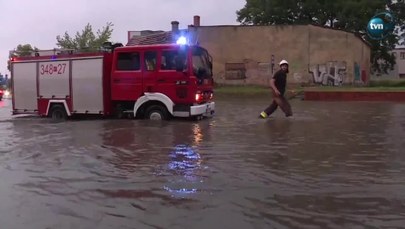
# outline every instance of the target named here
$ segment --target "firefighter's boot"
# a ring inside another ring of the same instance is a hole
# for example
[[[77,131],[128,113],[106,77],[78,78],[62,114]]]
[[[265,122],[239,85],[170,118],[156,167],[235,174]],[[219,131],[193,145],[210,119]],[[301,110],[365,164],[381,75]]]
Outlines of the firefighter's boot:
[[[266,119],[268,117],[267,113],[263,111],[263,112],[260,113],[259,118]]]

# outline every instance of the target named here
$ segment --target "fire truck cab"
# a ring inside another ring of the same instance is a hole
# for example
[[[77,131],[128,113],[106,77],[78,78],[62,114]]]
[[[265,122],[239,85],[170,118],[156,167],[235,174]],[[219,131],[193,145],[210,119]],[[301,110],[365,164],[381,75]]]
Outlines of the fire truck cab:
[[[120,118],[131,117],[151,119],[168,119],[172,117],[193,117],[200,118],[213,115],[215,111],[215,104],[213,97],[212,59],[207,50],[199,46],[193,45],[171,44],[161,44],[159,45],[129,46],[117,45],[98,53],[76,53],[72,51],[64,51],[49,55],[42,55],[39,51],[32,56],[26,57],[11,56],[11,68],[13,95],[13,114],[37,114],[55,119],[65,119],[72,115],[87,114],[110,116]]]

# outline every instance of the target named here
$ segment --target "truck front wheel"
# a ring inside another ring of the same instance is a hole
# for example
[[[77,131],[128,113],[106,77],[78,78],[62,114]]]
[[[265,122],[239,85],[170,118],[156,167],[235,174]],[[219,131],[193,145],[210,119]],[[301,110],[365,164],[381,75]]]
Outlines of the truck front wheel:
[[[166,120],[170,117],[169,116],[167,109],[161,105],[152,105],[147,108],[145,112],[145,117],[146,119],[155,120]]]
[[[49,115],[52,119],[54,121],[63,121],[67,119],[67,117],[68,117],[66,112],[64,106],[60,105],[53,105],[49,113]]]

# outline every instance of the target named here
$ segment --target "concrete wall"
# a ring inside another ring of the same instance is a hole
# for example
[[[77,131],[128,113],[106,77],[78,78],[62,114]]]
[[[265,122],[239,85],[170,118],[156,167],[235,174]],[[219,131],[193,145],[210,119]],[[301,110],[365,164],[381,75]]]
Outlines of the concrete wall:
[[[323,85],[327,84],[337,86],[344,84],[353,84],[362,85],[368,83],[370,72],[370,50],[369,46],[353,34],[346,32],[313,26],[309,26],[309,36],[310,43],[309,54],[310,58],[309,67],[309,71],[313,79],[313,83]],[[318,67],[318,73],[316,71]]]
[[[230,84],[241,84],[268,85],[270,79],[274,72],[278,70],[278,63],[285,58],[290,64],[289,83],[308,84],[328,84],[338,86],[344,84],[362,83],[367,80],[369,75],[370,49],[365,43],[351,33],[309,25],[298,25],[294,26],[206,26],[190,28],[200,45],[208,49],[214,60],[214,76],[217,83]]]

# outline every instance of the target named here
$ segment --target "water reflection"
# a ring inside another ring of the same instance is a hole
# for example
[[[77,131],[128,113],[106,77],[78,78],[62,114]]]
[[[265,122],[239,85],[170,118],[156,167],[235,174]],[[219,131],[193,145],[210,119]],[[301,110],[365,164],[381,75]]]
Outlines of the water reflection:
[[[203,136],[202,130],[199,123],[197,123],[193,125],[193,134],[194,138],[193,141],[194,145],[200,145],[203,140],[204,134]]]
[[[202,185],[207,166],[203,167],[203,156],[198,152],[200,147],[203,147],[206,139],[209,139],[210,121],[210,120],[194,123],[180,121],[166,122],[165,123],[128,121],[124,122],[112,122],[108,121],[103,123],[103,131],[101,131],[102,141],[102,147],[112,154],[102,159],[114,168],[104,169],[111,172],[102,175],[106,176],[125,179],[133,182],[134,190],[100,190],[102,193],[117,197],[121,195],[125,198],[130,196],[139,197],[158,196],[167,201],[167,197],[163,198],[164,194],[174,197],[179,197],[183,198],[187,195],[196,193],[203,190]],[[150,177],[151,173],[156,176],[151,180],[162,180],[166,181],[159,187],[153,186],[149,192],[144,190],[139,190],[138,186],[145,187],[146,180],[141,178]],[[160,193],[159,189],[164,192]]]
[[[202,160],[200,154],[196,152],[193,148],[187,145],[177,145],[174,149],[169,155],[170,161],[168,164],[168,168],[173,178],[169,179],[169,184],[164,186],[165,190],[171,193],[188,194],[195,193],[199,190],[193,184],[199,183],[203,183],[203,179],[196,174],[201,167]]]
[[[153,164],[157,166],[162,165],[166,165],[168,161],[172,161],[181,155],[190,160],[192,156],[186,154],[192,154],[197,155],[195,149],[202,145],[205,138],[209,138],[207,134],[210,126],[208,122],[196,123],[179,122],[163,123],[129,121],[123,122],[103,122],[103,130],[101,131],[102,143],[101,147],[113,153],[107,160],[117,168],[131,172],[135,172],[137,166],[147,164]]]

